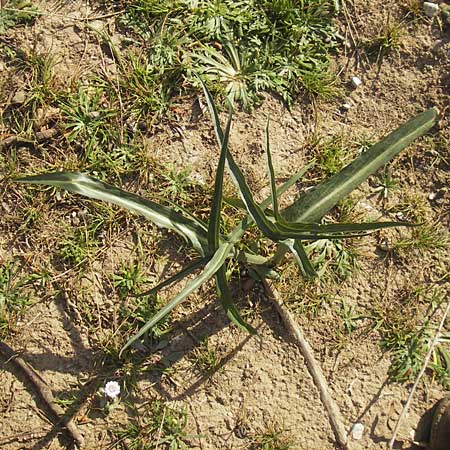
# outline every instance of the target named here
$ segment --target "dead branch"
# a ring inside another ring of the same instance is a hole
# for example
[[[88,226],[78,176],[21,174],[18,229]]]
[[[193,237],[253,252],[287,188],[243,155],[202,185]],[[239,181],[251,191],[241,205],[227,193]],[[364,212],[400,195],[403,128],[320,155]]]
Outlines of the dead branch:
[[[426,355],[421,369],[417,376],[414,384],[412,387],[402,411],[397,421],[391,440],[389,441],[388,448],[392,450],[401,424],[409,409],[412,399],[420,381],[420,380],[424,374],[434,350],[439,341],[439,339],[441,336],[441,332],[443,328],[448,315],[450,311],[450,302],[448,302],[438,327],[435,335],[429,347],[428,351]]]
[[[347,434],[339,408],[334,400],[330,395],[328,385],[320,367],[314,356],[313,351],[311,347],[304,336],[300,327],[296,322],[284,303],[280,298],[278,293],[270,281],[262,280],[266,293],[275,306],[283,321],[286,327],[293,337],[303,356],[306,362],[308,370],[316,386],[319,391],[321,400],[327,412],[330,424],[332,428],[337,442],[342,449],[348,449],[347,438]]]
[[[5,358],[7,363],[9,363],[22,374],[32,386],[48,409],[58,420],[55,425],[62,423],[70,436],[79,448],[83,446],[84,439],[76,427],[71,418],[67,418],[63,409],[56,403],[52,392],[46,383],[33,368],[20,357],[4,342],[0,342],[0,352]]]

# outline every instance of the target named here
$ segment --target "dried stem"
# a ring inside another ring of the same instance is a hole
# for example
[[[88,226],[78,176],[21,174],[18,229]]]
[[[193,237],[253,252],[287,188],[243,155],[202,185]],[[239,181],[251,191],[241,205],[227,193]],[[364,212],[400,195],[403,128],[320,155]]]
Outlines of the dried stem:
[[[315,358],[311,347],[304,336],[300,327],[296,322],[282,300],[280,299],[276,290],[270,282],[263,280],[264,287],[269,299],[273,302],[285,325],[294,338],[306,362],[310,374],[316,386],[319,391],[321,400],[327,412],[330,424],[332,428],[337,442],[342,449],[348,449],[347,438],[347,432],[343,424],[343,420],[338,406],[330,394],[327,382],[318,363]]]
[[[450,303],[449,301],[445,310],[433,340],[430,345],[427,353],[425,357],[424,362],[421,369],[409,394],[408,398],[400,415],[397,421],[391,440],[389,441],[388,448],[392,450],[400,427],[403,420],[407,413],[411,403],[412,399],[420,381],[420,380],[424,374],[435,347],[439,340],[442,329],[445,323],[447,317],[450,311]]]
[[[76,427],[71,418],[66,418],[64,410],[56,403],[52,392],[45,382],[33,368],[20,357],[4,342],[0,342],[0,354],[3,355],[7,363],[9,363],[17,369],[31,384],[42,400],[50,412],[58,419],[60,423],[63,423],[70,436],[79,448],[84,444],[84,439]]]

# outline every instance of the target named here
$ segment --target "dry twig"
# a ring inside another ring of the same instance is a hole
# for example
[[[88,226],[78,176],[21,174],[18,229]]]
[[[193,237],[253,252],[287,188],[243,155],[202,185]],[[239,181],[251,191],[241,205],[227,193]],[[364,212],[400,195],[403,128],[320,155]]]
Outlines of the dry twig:
[[[347,438],[347,434],[339,408],[334,400],[330,395],[328,385],[320,367],[314,356],[313,351],[309,344],[305,338],[300,327],[296,322],[273,286],[269,281],[263,279],[263,283],[266,293],[275,306],[289,332],[292,334],[306,362],[309,372],[312,377],[314,382],[320,393],[321,400],[327,412],[329,420],[337,442],[342,449],[348,449]]]
[[[47,408],[60,422],[56,424],[62,423],[68,431],[68,433],[79,448],[84,444],[84,439],[76,427],[71,418],[66,418],[64,410],[56,403],[52,392],[43,379],[39,376],[37,372],[20,357],[4,342],[0,342],[0,354],[4,356],[7,362],[14,366],[31,384],[42,400]]]
[[[450,301],[445,310],[441,320],[437,329],[433,340],[430,344],[428,351],[425,357],[424,362],[421,369],[409,394],[408,398],[400,415],[398,419],[391,439],[389,442],[388,448],[392,450],[401,424],[409,409],[412,399],[420,381],[420,380],[424,374],[435,347],[439,340],[443,326],[450,311]]]

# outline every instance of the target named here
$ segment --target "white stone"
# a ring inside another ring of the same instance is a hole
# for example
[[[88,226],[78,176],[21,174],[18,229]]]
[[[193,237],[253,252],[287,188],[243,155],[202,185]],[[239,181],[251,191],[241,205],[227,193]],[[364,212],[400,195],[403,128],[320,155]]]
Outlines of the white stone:
[[[364,430],[364,427],[362,423],[356,423],[354,424],[353,424],[351,432],[352,433],[352,437],[354,440],[358,440],[362,439]]]
[[[362,83],[361,79],[359,77],[355,76],[353,76],[351,80],[353,85],[355,88],[359,87]]]
[[[438,15],[440,11],[439,5],[435,3],[428,2],[424,2],[423,7],[425,15],[431,18],[432,18]]]
[[[351,108],[351,104],[349,103],[344,103],[342,106],[343,109],[345,110],[349,110]]]

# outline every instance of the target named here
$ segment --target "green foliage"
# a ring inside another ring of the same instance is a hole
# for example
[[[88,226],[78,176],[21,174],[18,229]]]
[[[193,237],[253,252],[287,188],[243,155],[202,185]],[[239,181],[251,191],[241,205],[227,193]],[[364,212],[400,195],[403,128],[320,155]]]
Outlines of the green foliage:
[[[59,254],[67,263],[75,265],[81,264],[87,259],[94,254],[98,246],[98,241],[96,235],[99,228],[102,224],[102,220],[99,219],[90,224],[76,228],[72,230],[70,236],[62,240],[60,244]]]
[[[403,225],[408,227],[413,224],[394,222],[382,222],[327,224],[320,224],[321,218],[352,191],[416,138],[430,129],[436,121],[437,113],[435,109],[431,109],[412,119],[361,155],[349,165],[300,197],[296,202],[284,211],[278,211],[278,197],[298,174],[278,189],[275,184],[275,177],[270,153],[269,124],[266,128],[265,143],[271,191],[271,196],[259,204],[255,201],[246,180],[228,148],[228,140],[232,115],[230,111],[225,131],[221,127],[216,106],[209,91],[204,86],[206,99],[211,116],[218,144],[221,150],[216,176],[210,216],[207,226],[191,214],[185,214],[182,207],[169,208],[81,174],[60,172],[22,178],[18,181],[61,187],[89,197],[114,203],[146,217],[157,225],[174,231],[182,236],[200,254],[200,258],[178,274],[162,282],[151,291],[153,295],[160,289],[193,273],[203,267],[198,275],[193,279],[165,306],[149,320],[126,344],[123,351],[149,331],[178,305],[187,299],[190,294],[211,278],[215,277],[218,296],[229,318],[240,328],[253,333],[254,329],[243,320],[232,298],[228,285],[225,262],[228,258],[237,257],[249,264],[259,265],[257,272],[266,273],[272,269],[266,265],[270,262],[255,253],[239,253],[236,248],[248,228],[255,224],[264,237],[278,244],[280,249],[272,260],[273,264],[279,263],[287,249],[291,252],[301,271],[307,277],[315,276],[315,271],[304,245],[304,241],[339,240],[348,237],[356,237],[373,230]],[[223,182],[225,166],[227,166],[248,215],[225,237],[220,232],[221,226],[223,195]],[[271,204],[274,211],[268,211]],[[345,261],[339,263],[345,267]]]
[[[25,308],[30,302],[30,295],[26,290],[26,286],[30,281],[27,277],[18,277],[18,266],[11,262],[8,262],[0,266],[0,339],[5,338],[14,327],[14,322],[23,312]]]
[[[185,412],[169,406],[159,400],[151,402],[148,410],[143,414],[138,413],[134,422],[129,425],[128,428],[117,431],[114,433],[120,440],[126,443],[125,448],[133,450],[186,450],[189,448],[186,442],[187,436],[185,432],[187,417]]]
[[[196,368],[205,374],[210,374],[214,372],[219,366],[221,361],[221,357],[216,349],[212,347],[208,339],[204,338],[192,351],[191,359]]]
[[[136,262],[132,262],[128,265],[122,265],[121,269],[116,273],[112,275],[112,281],[115,288],[119,290],[121,296],[126,297],[130,294],[138,294],[140,291],[140,286],[149,280],[143,275],[141,267],[139,261]]]
[[[140,64],[138,70],[130,72],[130,84],[147,92],[148,96],[140,96],[138,109],[148,100],[147,107],[156,112],[175,93],[182,80],[198,85],[190,72],[196,70],[215,90],[224,92],[231,103],[240,102],[247,108],[258,102],[262,92],[269,90],[277,93],[290,105],[302,89],[319,95],[330,96],[334,79],[330,73],[329,53],[337,46],[336,31],[333,21],[334,9],[328,0],[242,0],[238,1],[224,0],[197,1],[193,0],[133,0],[125,2],[126,12],[121,17],[122,24],[133,29],[144,40],[147,47],[144,65]]]
[[[249,450],[293,450],[295,447],[295,443],[291,436],[279,426],[275,424],[269,424],[265,429],[253,435],[251,441],[250,445]]]
[[[10,28],[20,24],[31,24],[39,14],[38,8],[33,6],[31,1],[26,0],[7,0],[5,5],[0,6],[0,34],[5,33]]]
[[[432,319],[446,297],[438,290],[431,290],[421,287],[408,292],[399,300],[399,304],[389,306],[384,310],[378,308],[375,314],[376,327],[379,331],[381,336],[381,347],[390,352],[391,362],[389,373],[392,380],[402,382],[414,380],[423,365],[424,358],[434,337],[436,327]],[[445,333],[439,340],[428,368],[431,375],[436,378],[445,386],[450,384],[450,375],[447,371],[450,367],[450,360],[447,355],[449,339]],[[425,305],[427,309],[425,314],[419,312]]]

